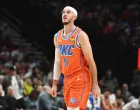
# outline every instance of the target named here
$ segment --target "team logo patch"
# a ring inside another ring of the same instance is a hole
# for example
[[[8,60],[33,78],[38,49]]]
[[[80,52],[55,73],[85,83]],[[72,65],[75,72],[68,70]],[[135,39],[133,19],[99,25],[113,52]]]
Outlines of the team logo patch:
[[[75,38],[70,38],[69,42],[70,41],[71,42],[75,42]]]
[[[71,98],[70,101],[73,105],[76,101],[76,98]]]

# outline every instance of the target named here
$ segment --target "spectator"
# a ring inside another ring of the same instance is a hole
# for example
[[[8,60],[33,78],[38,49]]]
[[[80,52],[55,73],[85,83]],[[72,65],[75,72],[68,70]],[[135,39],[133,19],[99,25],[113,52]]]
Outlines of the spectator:
[[[16,47],[12,50],[11,55],[11,59],[16,62],[18,58],[19,54],[19,49],[20,48]]]
[[[117,78],[112,76],[112,70],[107,70],[106,72],[106,76],[105,76],[102,78],[103,82],[107,89],[108,87],[111,91],[115,91],[115,90],[118,86],[118,82]]]
[[[99,80],[99,86],[101,90],[101,93],[104,93],[107,87],[105,85],[103,81],[104,80]]]
[[[127,103],[129,98],[130,98],[131,95],[132,97],[132,94],[130,93],[128,85],[125,83],[122,85],[122,96],[125,103]]]
[[[64,109],[65,110],[66,108],[65,101],[64,103],[64,98],[62,94],[63,94],[63,92],[59,92],[61,93],[58,93],[58,95],[56,99],[55,98],[54,107],[55,107],[59,109]]]
[[[121,98],[117,98],[116,101],[116,110],[122,110],[122,106],[124,105],[123,99]]]
[[[112,33],[114,29],[115,24],[114,23],[109,21],[108,24],[104,29],[104,34],[107,35]]]
[[[6,101],[8,105],[6,110],[17,110],[17,103],[18,103],[14,96],[14,89],[11,85],[10,87],[9,85],[8,90],[6,98]]]
[[[121,89],[118,88],[115,92],[116,98],[121,98],[122,97],[122,93]]]
[[[109,96],[111,95],[111,91],[109,89],[105,89],[107,90],[104,92],[105,93],[101,95],[101,110],[110,110],[111,108],[109,101]]]
[[[37,100],[38,92],[35,90],[34,90],[28,95],[30,96],[25,97],[26,109],[24,110],[37,110]]]
[[[2,96],[2,91],[0,89],[0,110],[6,110],[7,106],[8,106],[6,101],[5,96]]]
[[[0,90],[1,96],[5,96],[5,91],[3,89],[2,85],[0,85]]]
[[[131,91],[133,92],[136,97],[138,97],[140,92],[140,70],[137,70],[136,69],[135,74],[132,80],[131,85]]]
[[[48,74],[47,79],[47,86],[48,84],[51,88],[52,85],[53,73],[51,70]]]
[[[109,102],[111,110],[114,109],[116,109],[116,96],[113,92],[109,97]]]
[[[25,96],[28,96],[32,91],[33,90],[32,81],[30,78],[27,78],[24,82],[24,87],[23,92]]]
[[[18,62],[23,61],[24,57],[26,54],[23,47],[20,47],[19,50],[18,56],[17,60]]]
[[[6,45],[5,47],[5,44],[2,48],[2,51],[0,53],[0,57],[1,61],[3,64],[7,62],[10,56],[9,50],[8,52]]]
[[[37,78],[33,78],[33,86],[36,90],[39,84],[39,80]]]
[[[5,91],[7,94],[6,90],[7,92],[6,88],[7,90],[7,87],[12,86],[14,90],[14,96],[16,99],[18,103],[18,108],[20,109],[21,108],[25,108],[24,100],[21,92],[23,87],[23,82],[19,75],[17,75],[17,71],[15,66],[11,65],[8,67],[7,67],[10,71],[8,75],[6,75],[4,79],[2,84]]]
[[[45,84],[44,89],[47,93],[51,95],[51,87],[47,85],[46,86]]]
[[[51,110],[52,104],[49,99],[50,99],[49,96],[48,92],[47,94],[46,91],[44,91],[42,86],[38,86],[37,91],[38,89],[39,94],[38,99],[38,110]]]
[[[138,99],[135,99],[129,102],[123,106],[122,110],[140,110],[140,95]]]

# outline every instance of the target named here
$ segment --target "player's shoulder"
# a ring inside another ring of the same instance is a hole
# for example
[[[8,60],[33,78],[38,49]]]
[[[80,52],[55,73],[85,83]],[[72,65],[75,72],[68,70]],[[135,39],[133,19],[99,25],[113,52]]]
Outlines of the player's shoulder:
[[[62,29],[58,31],[54,34],[54,41],[57,42],[60,31],[62,31]]]
[[[60,31],[64,30],[62,29],[58,30],[54,35],[54,37],[57,37],[59,35]]]
[[[84,36],[88,34],[82,29],[82,28],[77,26],[77,30],[79,30],[79,36]]]
[[[78,39],[85,40],[89,39],[88,38],[88,37],[87,33],[83,30],[81,30],[78,36],[79,36]]]
[[[81,36],[87,36],[87,33],[83,30],[81,30],[79,34]]]

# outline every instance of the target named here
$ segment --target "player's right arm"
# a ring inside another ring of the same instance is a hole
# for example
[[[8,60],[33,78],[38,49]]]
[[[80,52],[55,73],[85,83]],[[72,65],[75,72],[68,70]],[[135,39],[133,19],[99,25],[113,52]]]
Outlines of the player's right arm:
[[[53,78],[52,91],[52,96],[55,97],[57,96],[57,84],[60,77],[61,71],[61,58],[60,53],[57,42],[56,41],[56,36],[54,36],[54,40],[55,50],[55,58],[54,65],[53,74]]]

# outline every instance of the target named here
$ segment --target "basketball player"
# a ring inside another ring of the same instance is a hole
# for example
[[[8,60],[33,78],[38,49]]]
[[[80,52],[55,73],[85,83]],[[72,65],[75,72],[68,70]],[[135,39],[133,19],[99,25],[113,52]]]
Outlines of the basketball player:
[[[87,102],[90,92],[92,92],[92,93],[95,98],[100,97],[100,91],[97,80],[97,71],[95,62],[93,58],[92,49],[89,40],[88,36],[83,30],[78,27],[74,25],[74,22],[77,18],[77,11],[73,7],[67,6],[63,9],[62,16],[62,22],[64,26],[64,28],[57,32],[54,37],[55,53],[54,72],[53,79],[52,92],[52,96],[55,97],[57,96],[57,83],[62,72],[64,75],[64,98],[67,108],[67,110],[84,110],[86,107]],[[89,66],[89,69],[86,67]]]

